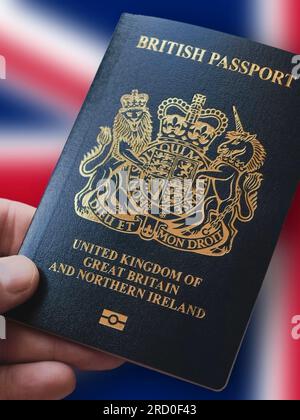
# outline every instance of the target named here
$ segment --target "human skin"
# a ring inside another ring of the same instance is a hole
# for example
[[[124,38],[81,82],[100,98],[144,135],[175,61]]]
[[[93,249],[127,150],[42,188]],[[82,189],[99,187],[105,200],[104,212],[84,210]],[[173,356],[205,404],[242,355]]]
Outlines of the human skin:
[[[76,385],[75,368],[89,371],[114,369],[122,364],[122,360],[106,354],[88,349],[22,326],[9,322],[7,326],[7,340],[0,340],[0,400],[56,400],[61,399],[72,393]],[[32,207],[19,203],[0,199],[0,315],[23,303],[33,295],[38,286],[39,280],[39,273],[34,263],[26,257],[17,254],[35,211]]]

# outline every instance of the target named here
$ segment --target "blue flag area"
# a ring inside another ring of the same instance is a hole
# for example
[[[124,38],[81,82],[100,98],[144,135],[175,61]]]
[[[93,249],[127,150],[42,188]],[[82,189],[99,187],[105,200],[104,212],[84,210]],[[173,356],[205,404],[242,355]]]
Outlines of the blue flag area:
[[[237,35],[247,35],[248,31],[248,4],[249,0],[223,0],[197,1],[192,0],[178,1],[158,1],[158,0],[139,2],[134,2],[126,0],[113,0],[109,2],[100,2],[97,0],[88,0],[84,2],[80,1],[68,0],[61,1],[57,0],[26,0],[25,2],[39,8],[56,12],[63,16],[68,20],[72,19],[79,24],[85,24],[94,30],[112,32],[120,16],[124,12],[146,15],[181,21],[222,31]]]
[[[0,109],[5,111],[0,112],[0,124],[1,130],[40,130],[44,129],[46,130],[51,128],[55,130],[64,129],[68,120],[66,120],[65,116],[58,112],[52,107],[44,106],[23,95],[19,95],[11,89],[3,85],[0,90]]]
[[[25,0],[21,3],[44,15],[51,14],[59,19],[87,31],[97,34],[100,42],[104,43],[112,33],[119,19],[120,15],[124,12],[154,16],[181,21],[241,36],[248,36],[250,29],[249,0],[214,0],[204,1],[186,0],[181,2],[156,0],[140,2],[133,2],[128,0],[103,2],[96,0],[31,0]],[[220,393],[215,393],[153,371],[127,363],[122,367],[111,372],[97,373],[78,373],[78,387],[70,399],[106,399],[110,400],[123,399],[220,399],[238,399],[251,398],[252,388],[252,379],[250,374],[252,367],[252,350],[255,334],[252,327],[245,341],[228,388]],[[59,113],[31,102],[15,97],[5,89],[0,90],[0,108],[6,112],[0,114],[0,127],[12,126],[16,128],[23,127],[53,129],[65,127],[68,122],[64,116],[60,117]]]

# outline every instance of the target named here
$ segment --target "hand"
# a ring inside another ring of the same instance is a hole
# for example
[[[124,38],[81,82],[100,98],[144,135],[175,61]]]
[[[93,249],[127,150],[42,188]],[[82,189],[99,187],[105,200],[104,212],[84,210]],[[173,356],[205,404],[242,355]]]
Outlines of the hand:
[[[0,340],[0,400],[24,400],[31,399],[36,400],[61,399],[73,392],[76,382],[73,368],[84,370],[108,370],[118,367],[123,363],[121,359],[82,347],[13,323],[8,323],[7,330],[7,340]],[[17,253],[34,213],[34,209],[25,205],[0,199],[0,315],[27,300],[34,292],[38,286],[39,278],[38,270],[32,261],[23,256],[12,256]]]

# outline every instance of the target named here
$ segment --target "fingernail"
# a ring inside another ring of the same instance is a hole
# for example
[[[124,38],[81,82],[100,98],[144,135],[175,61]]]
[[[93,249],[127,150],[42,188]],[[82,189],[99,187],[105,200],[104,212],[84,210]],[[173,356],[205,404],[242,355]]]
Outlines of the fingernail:
[[[19,294],[24,293],[32,288],[36,282],[36,279],[38,275],[37,269],[34,264],[27,258],[23,256],[11,256],[13,257],[1,258],[0,261],[0,282],[2,286],[8,293],[13,294]]]

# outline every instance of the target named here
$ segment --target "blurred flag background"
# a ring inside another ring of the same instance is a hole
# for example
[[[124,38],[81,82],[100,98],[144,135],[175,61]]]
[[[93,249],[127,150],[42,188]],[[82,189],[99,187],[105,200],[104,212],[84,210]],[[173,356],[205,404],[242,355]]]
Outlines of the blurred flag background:
[[[121,12],[129,12],[156,16],[183,21],[242,36],[268,44],[300,53],[300,1],[293,0],[186,0],[182,3],[155,1],[134,3],[129,1],[65,0],[0,0],[0,54],[7,59],[7,79],[0,82],[0,196],[25,202],[37,206],[100,62]],[[78,373],[78,387],[70,399],[291,399],[300,399],[300,343],[291,339],[291,318],[300,312],[300,217],[300,189],[294,201],[272,263],[229,386],[223,393],[216,394],[148,370],[128,364],[112,372],[102,373]]]

